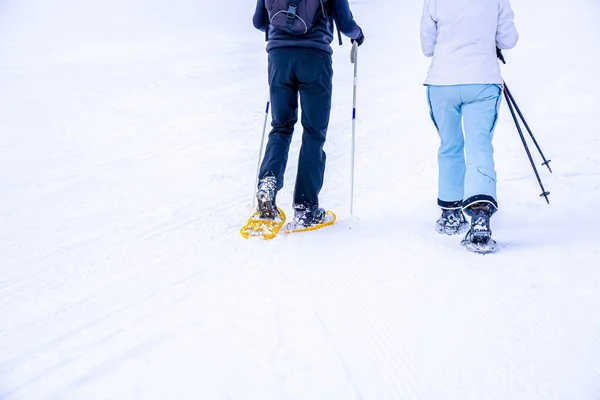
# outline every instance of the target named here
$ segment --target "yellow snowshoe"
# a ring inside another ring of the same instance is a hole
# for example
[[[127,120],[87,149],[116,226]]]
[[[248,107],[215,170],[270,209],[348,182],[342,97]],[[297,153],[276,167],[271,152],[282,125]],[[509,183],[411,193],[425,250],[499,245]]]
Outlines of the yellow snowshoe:
[[[303,219],[296,218],[291,222],[286,225],[285,234],[304,232],[317,230],[334,224],[337,218],[335,213],[329,210],[327,211],[323,210],[324,215],[320,220],[320,222],[312,223],[304,223]]]
[[[240,232],[243,237],[247,239],[254,237],[258,237],[266,240],[273,239],[279,232],[285,223],[286,221],[286,214],[278,207],[278,214],[273,218],[261,218],[258,211],[254,212],[248,220],[246,224],[241,228]]]

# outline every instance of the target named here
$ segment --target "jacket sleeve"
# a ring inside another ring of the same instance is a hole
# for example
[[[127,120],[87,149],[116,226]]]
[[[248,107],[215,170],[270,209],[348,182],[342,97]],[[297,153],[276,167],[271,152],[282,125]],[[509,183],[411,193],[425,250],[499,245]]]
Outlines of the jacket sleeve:
[[[422,51],[425,56],[430,57],[434,56],[434,50],[437,39],[437,25],[435,13],[435,0],[425,0],[421,22],[420,33]]]
[[[255,28],[263,32],[267,29],[267,25],[268,18],[267,11],[265,7],[265,0],[257,0],[256,10],[253,16],[253,24]]]
[[[499,0],[499,10],[498,23],[496,37],[496,46],[501,49],[512,49],[517,43],[519,36],[514,23],[514,14],[510,4],[510,0]]]
[[[340,30],[344,35],[352,39],[356,39],[360,38],[363,34],[362,30],[355,21],[349,5],[348,0],[333,0],[333,6],[331,9],[334,19]]]

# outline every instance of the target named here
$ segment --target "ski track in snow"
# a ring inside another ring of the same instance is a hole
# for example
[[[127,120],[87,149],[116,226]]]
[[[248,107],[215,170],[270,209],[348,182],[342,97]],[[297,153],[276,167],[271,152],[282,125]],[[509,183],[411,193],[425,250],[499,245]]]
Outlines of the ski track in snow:
[[[530,146],[552,203],[546,206],[505,104],[500,115],[495,141],[501,211],[495,215],[492,228],[501,251],[484,256],[464,252],[459,237],[441,237],[432,230],[438,213],[435,203],[437,138],[428,114],[422,83],[429,61],[420,55],[418,33],[421,5],[351,1],[355,16],[368,35],[359,57],[354,219],[349,216],[352,73],[347,46],[334,46],[334,98],[327,146],[328,161],[321,205],[338,213],[336,225],[306,234],[280,235],[271,241],[243,240],[238,231],[252,211],[252,190],[267,92],[264,44],[249,22],[255,5],[241,2],[230,7],[179,0],[175,2],[127,0],[85,4],[67,0],[51,5],[38,0],[0,4],[0,94],[0,141],[0,399],[370,399],[600,399],[600,219],[596,211],[600,196],[600,140],[595,138],[595,114],[599,104],[597,3],[588,0],[569,3],[512,0],[522,41],[506,55],[505,78],[555,172],[549,175]],[[301,130],[298,124],[279,202],[291,219],[291,201]],[[583,56],[570,42],[573,37],[590,53]],[[540,21],[561,21],[561,28]],[[381,13],[393,6],[399,12]]]

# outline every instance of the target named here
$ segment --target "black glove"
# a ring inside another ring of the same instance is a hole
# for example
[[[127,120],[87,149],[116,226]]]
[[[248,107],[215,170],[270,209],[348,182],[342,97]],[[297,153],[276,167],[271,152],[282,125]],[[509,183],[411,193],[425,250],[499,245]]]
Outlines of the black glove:
[[[359,45],[357,46],[361,46],[365,38],[363,33],[361,32],[360,36],[356,39],[351,39],[351,43],[354,44],[355,42]]]
[[[496,47],[496,54],[498,59],[504,64],[506,64],[506,62],[502,53],[502,50],[500,48]]]

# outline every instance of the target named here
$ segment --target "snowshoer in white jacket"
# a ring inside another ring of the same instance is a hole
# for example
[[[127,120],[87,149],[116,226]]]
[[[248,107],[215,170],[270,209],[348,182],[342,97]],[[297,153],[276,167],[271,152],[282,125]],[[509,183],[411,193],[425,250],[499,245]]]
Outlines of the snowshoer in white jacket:
[[[442,217],[438,220],[436,228],[440,233],[457,234],[466,230],[468,226],[462,211],[471,217],[471,228],[462,244],[485,247],[494,245],[488,220],[498,207],[496,192],[496,174],[494,166],[492,139],[501,98],[503,81],[495,49],[512,49],[518,41],[518,34],[514,24],[514,15],[508,0],[425,0],[421,24],[421,42],[423,53],[433,59],[425,82],[431,117],[438,131],[441,141],[438,155],[439,173],[438,204],[442,209]]]

